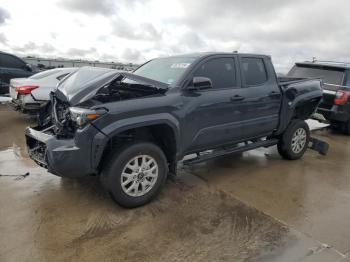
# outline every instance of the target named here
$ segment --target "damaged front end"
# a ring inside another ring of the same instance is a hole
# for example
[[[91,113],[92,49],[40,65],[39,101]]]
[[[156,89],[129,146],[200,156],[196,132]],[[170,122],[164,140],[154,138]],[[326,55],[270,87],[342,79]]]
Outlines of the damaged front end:
[[[77,177],[84,175],[93,174],[96,172],[91,167],[90,162],[91,142],[88,140],[95,135],[97,131],[93,128],[88,128],[80,130],[78,126],[73,120],[70,105],[56,97],[55,93],[51,93],[50,111],[42,113],[38,126],[25,129],[28,154],[37,164],[45,168],[50,172],[58,176]]]
[[[98,173],[92,166],[92,142],[95,136],[101,132],[93,123],[96,119],[108,114],[108,110],[104,105],[108,103],[145,97],[163,94],[167,90],[162,86],[152,80],[127,73],[106,69],[82,68],[63,81],[55,92],[50,93],[51,98],[50,102],[45,109],[40,112],[38,120],[38,126],[31,128],[28,127],[25,132],[29,156],[39,165],[48,169],[49,172],[61,176],[75,177]]]

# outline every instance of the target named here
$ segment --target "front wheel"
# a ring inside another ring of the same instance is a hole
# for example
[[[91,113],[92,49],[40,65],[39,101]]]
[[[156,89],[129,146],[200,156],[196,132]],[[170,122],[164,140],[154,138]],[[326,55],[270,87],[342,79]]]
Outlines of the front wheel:
[[[161,188],[165,181],[168,172],[168,168],[166,158],[162,150],[155,144],[147,142],[140,142],[136,143],[125,145],[112,155],[106,167],[101,174],[101,178],[105,187],[109,192],[115,202],[124,207],[131,208],[143,205],[149,202],[160,192]]]
[[[307,149],[310,139],[310,131],[308,126],[305,121],[301,120],[293,120],[289,125],[281,137],[279,141],[277,146],[279,154],[284,158],[289,160],[293,160],[300,159],[304,154]]]

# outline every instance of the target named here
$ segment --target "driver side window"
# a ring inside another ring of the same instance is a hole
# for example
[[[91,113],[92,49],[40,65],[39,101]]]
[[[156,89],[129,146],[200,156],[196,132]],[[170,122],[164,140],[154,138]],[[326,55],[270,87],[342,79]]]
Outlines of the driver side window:
[[[237,88],[236,70],[234,60],[233,58],[215,58],[206,62],[199,67],[194,73],[194,77],[204,77],[208,78],[212,81],[212,85],[214,89],[225,88]]]

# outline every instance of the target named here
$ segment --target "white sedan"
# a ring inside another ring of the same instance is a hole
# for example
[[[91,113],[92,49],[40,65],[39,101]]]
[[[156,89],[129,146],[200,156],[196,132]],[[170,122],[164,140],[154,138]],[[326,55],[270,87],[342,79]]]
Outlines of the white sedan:
[[[50,98],[50,92],[55,90],[58,83],[67,76],[72,73],[78,70],[78,68],[57,68],[38,73],[27,78],[17,78],[11,79],[10,84],[9,90],[12,100],[12,105],[14,109],[20,111],[24,113],[37,113],[39,109],[46,105]]]

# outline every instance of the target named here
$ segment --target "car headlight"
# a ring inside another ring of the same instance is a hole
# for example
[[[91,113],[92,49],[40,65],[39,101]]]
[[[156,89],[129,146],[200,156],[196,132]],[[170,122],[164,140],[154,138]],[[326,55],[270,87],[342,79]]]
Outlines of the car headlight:
[[[81,128],[85,126],[92,121],[98,118],[107,112],[107,110],[102,108],[96,109],[88,109],[76,107],[71,107],[69,108],[71,115],[71,119]]]

